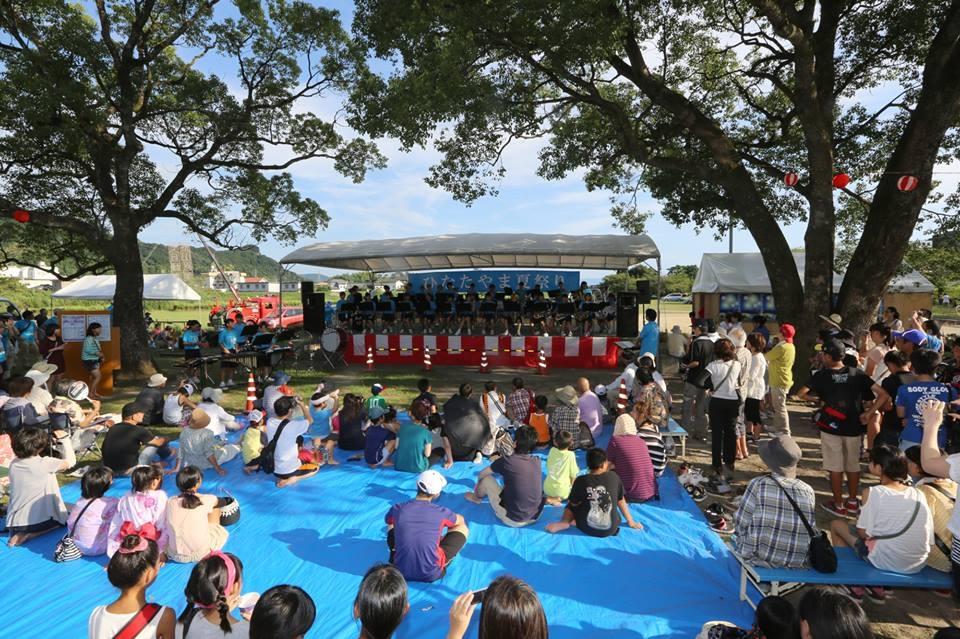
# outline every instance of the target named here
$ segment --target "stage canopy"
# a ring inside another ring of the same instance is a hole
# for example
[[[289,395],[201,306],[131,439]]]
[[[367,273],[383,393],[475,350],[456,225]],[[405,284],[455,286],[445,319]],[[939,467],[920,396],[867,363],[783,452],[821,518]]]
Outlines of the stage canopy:
[[[693,293],[771,293],[771,285],[760,253],[708,253],[703,256],[692,290]],[[895,276],[888,286],[888,292],[917,293],[932,293],[935,289],[934,285],[918,272],[912,270],[905,274]],[[804,276],[805,254],[801,252],[793,252],[794,257],[802,282]],[[833,282],[834,292],[839,291],[844,275],[834,273]]]
[[[473,268],[541,268],[623,270],[652,258],[659,259],[660,251],[647,235],[583,235],[491,234],[475,233],[458,235],[441,235],[409,238],[318,243],[298,249],[282,258],[281,263],[300,264],[341,269],[387,272]]]
[[[201,296],[177,276],[170,274],[146,274],[144,278],[144,290],[143,299],[148,300],[179,301],[201,301]],[[57,299],[99,299],[113,300],[116,286],[116,277],[112,275],[92,276],[82,277],[68,284],[51,296]]]

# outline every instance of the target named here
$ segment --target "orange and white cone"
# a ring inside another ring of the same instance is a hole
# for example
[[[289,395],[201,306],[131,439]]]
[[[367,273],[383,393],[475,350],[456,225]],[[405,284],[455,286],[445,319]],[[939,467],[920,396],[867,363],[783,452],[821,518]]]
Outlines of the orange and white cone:
[[[367,353],[366,364],[368,372],[374,370],[374,361],[373,348],[368,346]]]
[[[248,412],[254,410],[254,404],[256,400],[256,382],[252,369],[249,373],[247,391],[245,411]]]
[[[486,351],[482,351],[480,363],[480,373],[484,373],[488,372],[488,363]]]
[[[621,379],[618,392],[617,403],[617,410],[618,414],[624,414],[627,408],[628,398],[625,380]]]
[[[430,349],[425,347],[424,349],[423,366],[423,371],[432,371],[432,363],[431,358]]]
[[[544,350],[541,348],[538,354],[538,367],[537,374],[542,375],[547,375],[547,362]]]

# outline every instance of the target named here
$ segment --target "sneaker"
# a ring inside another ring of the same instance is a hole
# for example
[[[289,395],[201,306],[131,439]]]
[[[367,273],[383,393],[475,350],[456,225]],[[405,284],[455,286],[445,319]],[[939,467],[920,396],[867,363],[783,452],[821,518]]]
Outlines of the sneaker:
[[[728,535],[733,533],[733,526],[723,518],[719,518],[713,518],[708,520],[708,524],[711,529],[720,534]]]
[[[454,334],[456,336],[460,336],[461,334],[461,329],[458,328]]]
[[[863,599],[867,592],[863,587],[857,586],[843,586],[843,593],[855,602],[859,604],[862,603]]]
[[[821,507],[828,512],[838,517],[847,517],[848,513],[845,507],[836,503],[832,500],[829,501],[822,504],[821,503]]]
[[[866,587],[866,596],[874,603],[880,605],[884,604],[889,595],[886,588],[881,587]]]
[[[857,517],[860,512],[860,503],[859,499],[848,499],[845,503],[845,507],[847,512],[849,516],[853,517]]]
[[[225,381],[221,381],[218,388],[225,389],[227,386]]]
[[[732,489],[727,482],[723,478],[718,476],[708,481],[705,487],[707,492],[714,495],[724,496],[730,493]]]

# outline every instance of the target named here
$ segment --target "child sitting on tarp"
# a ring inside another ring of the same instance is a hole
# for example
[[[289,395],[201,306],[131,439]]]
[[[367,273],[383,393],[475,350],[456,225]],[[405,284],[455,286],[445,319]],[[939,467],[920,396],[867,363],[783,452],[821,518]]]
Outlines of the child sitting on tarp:
[[[374,406],[368,413],[371,424],[366,434],[364,458],[367,464],[372,468],[379,466],[393,466],[393,461],[389,458],[397,446],[397,433],[399,426],[397,419],[397,411],[391,408],[384,413],[378,406]]]
[[[317,387],[316,392],[310,397],[309,411],[313,420],[311,432],[321,443],[326,455],[326,463],[332,465],[338,464],[333,454],[339,435],[339,422],[336,429],[332,428],[335,417],[339,395],[339,389],[329,390],[322,384]]]
[[[258,410],[253,410],[248,413],[249,425],[242,438],[241,443],[241,452],[244,465],[244,472],[248,474],[259,470],[260,462],[260,455],[262,450],[265,445],[265,429],[264,416],[262,412]]]

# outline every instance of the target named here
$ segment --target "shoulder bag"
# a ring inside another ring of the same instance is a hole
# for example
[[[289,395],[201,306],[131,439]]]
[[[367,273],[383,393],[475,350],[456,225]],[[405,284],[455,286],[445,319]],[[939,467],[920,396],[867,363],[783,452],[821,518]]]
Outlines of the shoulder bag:
[[[74,541],[73,536],[76,528],[88,508],[98,498],[90,499],[81,510],[72,527],[67,534],[62,537],[60,541],[56,544],[53,554],[54,562],[61,563],[76,560],[82,557],[82,553]]]
[[[882,540],[887,540],[899,537],[906,533],[911,528],[917,517],[920,509],[920,502],[919,500],[915,502],[915,507],[911,516],[906,525],[901,530],[896,533],[884,535],[871,536],[869,539],[873,541]],[[925,499],[921,493],[920,499]]]
[[[160,612],[162,608],[160,605],[153,603],[148,603],[122,628],[114,635],[113,639],[135,639],[151,622]]]
[[[951,549],[940,537],[935,535],[934,537],[936,548],[949,559],[951,559]],[[949,501],[955,504],[956,499],[940,486],[934,483],[930,483],[929,486],[944,496]]]
[[[781,490],[799,517],[807,530],[810,537],[808,556],[811,566],[820,573],[835,573],[837,569],[837,557],[826,531],[816,531],[807,520],[805,516],[790,494],[785,488],[773,475],[768,475]]]
[[[275,452],[278,440],[283,430],[290,420],[285,418],[279,425],[275,434],[263,449],[260,456],[260,470],[265,473],[270,474],[274,473],[275,469]]]

